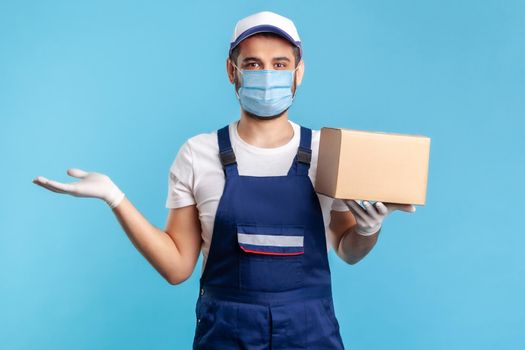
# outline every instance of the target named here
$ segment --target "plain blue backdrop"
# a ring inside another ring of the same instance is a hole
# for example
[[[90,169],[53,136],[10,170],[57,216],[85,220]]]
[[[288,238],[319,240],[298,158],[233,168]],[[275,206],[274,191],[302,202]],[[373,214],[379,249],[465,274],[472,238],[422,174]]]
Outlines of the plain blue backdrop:
[[[523,214],[525,83],[525,5],[523,1],[412,0],[312,1],[90,1],[0,1],[0,148],[1,152],[0,263],[0,348],[5,349],[190,349],[195,323],[194,310],[201,259],[191,279],[178,286],[169,285],[134,248],[108,207],[102,201],[52,193],[30,182],[38,174],[62,182],[78,181],[65,173],[70,166],[108,174],[149,221],[161,229],[166,221],[167,172],[181,144],[193,135],[218,129],[239,117],[239,105],[224,69],[229,42],[236,21],[259,10],[271,10],[294,19],[304,45],[305,75],[289,118],[313,129],[329,126],[427,135],[432,138],[426,206],[419,206],[415,214],[396,212],[387,218],[377,246],[359,264],[347,265],[331,251],[335,307],[347,349],[523,349],[525,341],[525,272]]]

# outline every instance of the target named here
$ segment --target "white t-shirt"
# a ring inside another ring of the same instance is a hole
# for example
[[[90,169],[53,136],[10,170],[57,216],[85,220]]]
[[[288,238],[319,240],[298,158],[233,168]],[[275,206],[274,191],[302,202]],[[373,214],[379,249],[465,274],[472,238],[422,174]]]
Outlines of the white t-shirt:
[[[196,204],[201,222],[203,243],[201,248],[203,259],[201,274],[204,270],[212,237],[215,216],[224,187],[225,179],[223,168],[218,155],[219,151],[217,129],[211,132],[199,134],[188,139],[181,147],[170,168],[168,179],[168,192],[166,202],[166,208],[176,208]],[[293,127],[294,135],[288,143],[275,148],[263,148],[254,146],[241,139],[237,131],[238,120],[229,124],[229,133],[232,147],[236,157],[239,175],[260,176],[279,176],[286,175],[291,166],[299,146],[300,136],[300,125],[288,120]],[[347,211],[347,206],[342,200],[336,199],[317,193],[321,205],[326,232],[327,252],[331,247],[329,234],[330,210]],[[313,185],[315,182],[320,134],[320,130],[312,130],[312,153],[309,175]]]

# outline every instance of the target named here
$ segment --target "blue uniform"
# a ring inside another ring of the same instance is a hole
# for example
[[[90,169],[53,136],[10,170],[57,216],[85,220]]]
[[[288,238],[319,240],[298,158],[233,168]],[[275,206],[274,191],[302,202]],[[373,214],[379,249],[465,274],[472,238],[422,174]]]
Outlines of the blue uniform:
[[[227,126],[218,130],[219,154],[225,173],[225,186],[216,212],[213,234],[206,266],[200,279],[200,291],[195,310],[197,321],[193,344],[195,349],[344,349],[333,307],[330,270],[328,262],[324,222],[319,201],[308,174],[311,156],[311,129],[301,126],[300,147],[286,176],[239,176]]]

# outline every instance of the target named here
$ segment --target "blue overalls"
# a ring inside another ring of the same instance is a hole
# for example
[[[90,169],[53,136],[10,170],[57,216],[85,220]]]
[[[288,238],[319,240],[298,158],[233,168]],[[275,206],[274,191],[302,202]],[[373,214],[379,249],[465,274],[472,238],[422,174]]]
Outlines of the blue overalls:
[[[207,262],[200,280],[200,292],[195,309],[197,320],[193,344],[193,349],[344,349],[333,307],[330,271],[327,256],[325,229],[320,203],[308,175],[311,156],[311,129],[301,126],[300,147],[286,176],[242,176],[238,174],[236,159],[230,142],[228,125],[218,130],[219,155],[225,172],[225,185],[216,214],[213,233]]]

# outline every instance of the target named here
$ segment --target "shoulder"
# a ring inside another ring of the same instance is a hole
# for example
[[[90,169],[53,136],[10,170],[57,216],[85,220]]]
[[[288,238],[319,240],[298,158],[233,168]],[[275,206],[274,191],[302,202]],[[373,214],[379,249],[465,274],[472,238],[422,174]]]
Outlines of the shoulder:
[[[218,151],[218,129],[200,133],[188,138],[180,148],[185,148],[195,156],[201,156],[204,154],[210,154],[215,156],[216,151]]]
[[[221,168],[220,160],[218,156],[219,149],[218,140],[218,128],[210,131],[197,134],[187,139],[183,146],[184,152],[190,155],[195,172],[200,173],[203,171],[207,171],[211,169]]]
[[[217,130],[216,130],[211,131],[197,134],[187,139],[185,143],[186,144],[191,148],[198,149],[204,147],[209,147],[215,145],[216,147],[217,143]]]
[[[214,148],[218,149],[217,140],[217,130],[212,130],[214,131],[205,132],[197,134],[186,139],[179,148],[179,149],[175,158],[174,163],[185,161],[188,162],[193,162],[193,159],[201,154],[210,153]]]

